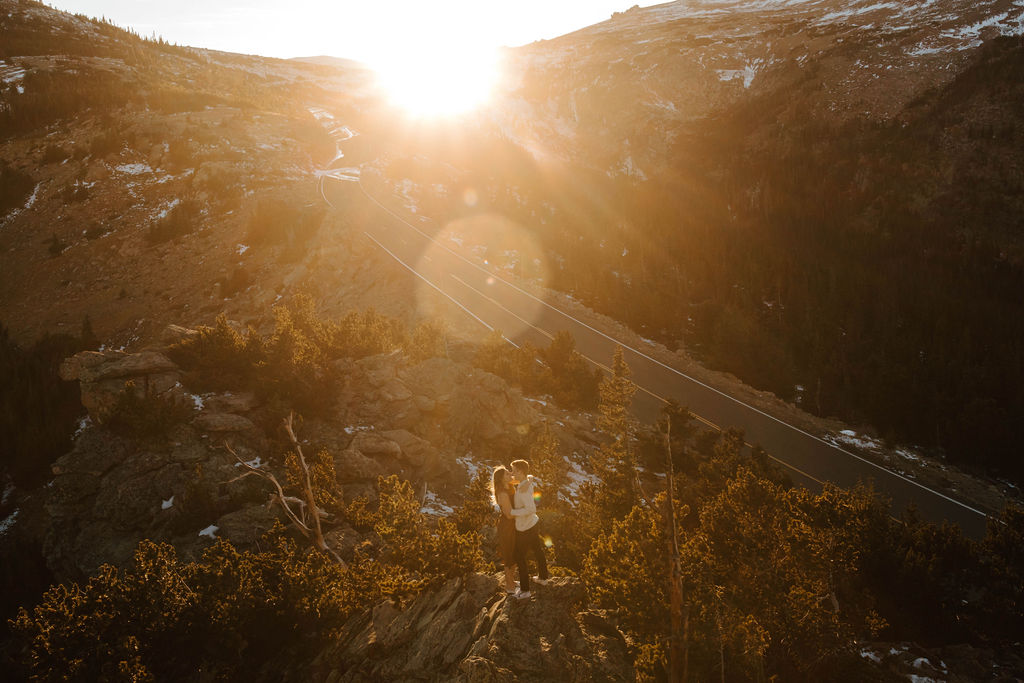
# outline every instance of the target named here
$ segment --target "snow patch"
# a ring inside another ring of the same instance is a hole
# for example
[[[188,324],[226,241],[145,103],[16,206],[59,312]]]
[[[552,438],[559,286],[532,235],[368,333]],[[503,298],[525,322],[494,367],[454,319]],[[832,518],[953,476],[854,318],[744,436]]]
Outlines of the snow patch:
[[[238,244],[237,247],[237,254],[239,255],[243,255],[250,247],[247,245],[242,244]]]
[[[130,175],[153,174],[153,169],[148,164],[138,163],[131,164],[124,164],[116,166],[115,170],[121,173]]]
[[[235,467],[241,467],[243,464],[248,467],[253,469],[257,469],[261,468],[263,464],[260,456],[258,455],[251,460],[235,463]]]
[[[456,462],[466,468],[468,476],[471,481],[477,478],[482,471],[485,471],[486,468],[480,465],[470,457],[472,453],[467,453],[466,456],[456,459]]]
[[[864,435],[858,435],[855,431],[847,429],[840,431],[838,435],[825,439],[834,445],[848,446],[868,451],[881,451],[884,447],[880,441]]]
[[[23,79],[26,72],[25,68],[8,64],[4,61],[0,59],[0,82],[7,83],[13,83]],[[24,93],[23,88],[19,85],[19,93]]]
[[[178,197],[168,202],[159,210],[154,214],[153,218],[156,220],[160,220],[166,217],[172,209],[173,210],[181,201]]]
[[[646,175],[635,163],[631,155],[627,155],[622,161],[617,169],[616,168],[617,173],[643,180],[647,179]],[[615,176],[610,173],[609,175],[613,177]]]
[[[169,499],[162,501],[161,505],[161,509],[164,510],[170,509],[173,505],[175,496],[172,495]]]
[[[73,439],[77,439],[79,436],[93,425],[90,415],[87,415],[81,419],[73,435]]]
[[[587,482],[596,485],[600,484],[600,478],[591,473],[585,472],[579,464],[567,456],[563,456],[569,465],[569,469],[566,474],[566,476],[569,482],[566,486],[570,497],[575,500],[578,496],[580,487]]]
[[[16,509],[2,521],[0,521],[0,537],[5,536],[7,532],[14,524],[20,511]]]
[[[455,510],[441,499],[432,491],[427,490],[423,498],[422,505],[420,510],[421,514],[428,514],[434,516],[441,516],[446,517],[454,514]]]
[[[944,32],[944,35],[956,38],[963,40],[968,39],[973,41],[979,38],[982,31],[989,26],[994,26],[1007,19],[1009,13],[1005,12],[987,18],[964,27],[956,31],[950,31]]]
[[[215,532],[219,531],[219,527],[214,524],[212,524],[200,531],[198,534],[199,537],[206,536],[212,540],[216,540]]]
[[[948,51],[948,48],[942,47],[932,47],[928,46],[924,43],[922,43],[904,52],[909,56],[925,56],[942,53]]]
[[[0,227],[7,224],[24,211],[32,207],[36,200],[38,192],[43,183],[39,182],[35,187],[32,193],[26,201],[25,205],[20,208],[12,210],[0,224]]]
[[[882,2],[876,4],[864,7],[855,7],[831,12],[821,17],[817,23],[819,25],[868,13],[885,9],[896,10],[900,10],[900,5],[892,2]]]

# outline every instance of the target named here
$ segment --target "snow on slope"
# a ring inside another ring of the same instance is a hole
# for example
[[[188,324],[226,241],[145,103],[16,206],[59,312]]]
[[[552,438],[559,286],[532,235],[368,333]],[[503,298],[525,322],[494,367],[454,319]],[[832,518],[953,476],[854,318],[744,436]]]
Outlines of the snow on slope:
[[[821,115],[842,118],[865,116],[887,119],[897,116],[906,104],[923,91],[949,82],[968,64],[972,51],[993,36],[1024,34],[1024,0],[683,0],[616,13],[608,20],[552,40],[535,43],[509,53],[508,80],[491,113],[493,123],[504,136],[531,150],[536,157],[590,158],[590,162],[611,173],[651,174],[649,166],[683,123],[711,116],[748,97],[777,89],[787,89],[812,79],[817,90],[814,108]],[[594,139],[631,142],[592,153]]]

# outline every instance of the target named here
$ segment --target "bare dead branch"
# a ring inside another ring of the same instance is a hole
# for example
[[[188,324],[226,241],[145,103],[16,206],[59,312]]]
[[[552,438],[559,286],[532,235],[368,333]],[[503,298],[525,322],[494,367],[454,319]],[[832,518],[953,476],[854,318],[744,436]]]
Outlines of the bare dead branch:
[[[327,553],[344,566],[344,561],[329,547],[324,539],[320,522],[321,516],[321,511],[315,500],[310,470],[307,464],[300,444],[294,432],[293,426],[294,418],[294,412],[290,411],[284,423],[285,430],[295,449],[303,477],[303,490],[313,523],[312,529],[316,546],[323,552]]]
[[[347,565],[341,557],[327,545],[323,535],[320,520],[331,518],[330,514],[316,505],[313,491],[311,474],[293,427],[294,413],[290,412],[284,423],[285,430],[295,449],[301,470],[303,498],[286,495],[280,483],[273,474],[253,466],[246,462],[225,442],[225,447],[247,471],[231,480],[230,483],[252,475],[258,476],[272,484],[276,490],[268,504],[279,503],[289,519],[304,537],[312,539],[317,549],[326,554],[343,567]],[[311,519],[312,525],[308,523]],[[297,506],[297,510],[292,507]]]
[[[295,513],[288,504],[288,498],[285,494],[280,484],[272,474],[253,467],[241,459],[235,451],[225,442],[225,447],[236,459],[242,466],[247,468],[248,471],[230,481],[236,481],[247,476],[254,474],[273,484],[277,491],[274,499],[280,503],[286,515],[296,527],[305,537],[309,538],[312,531]]]

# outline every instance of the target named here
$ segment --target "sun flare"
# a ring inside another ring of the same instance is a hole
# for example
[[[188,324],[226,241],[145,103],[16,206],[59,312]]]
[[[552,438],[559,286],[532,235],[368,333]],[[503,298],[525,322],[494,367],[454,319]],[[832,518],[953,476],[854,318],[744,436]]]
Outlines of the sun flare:
[[[373,64],[378,76],[378,84],[391,102],[416,118],[438,118],[466,113],[486,103],[496,82],[498,72],[496,51],[489,49],[440,49],[435,46],[414,50],[408,49],[392,58]]]

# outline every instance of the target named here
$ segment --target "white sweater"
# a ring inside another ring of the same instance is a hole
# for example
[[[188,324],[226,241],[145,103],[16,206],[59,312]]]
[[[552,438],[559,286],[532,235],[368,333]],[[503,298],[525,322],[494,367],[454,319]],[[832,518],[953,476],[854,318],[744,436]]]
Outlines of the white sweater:
[[[526,531],[536,525],[539,519],[536,513],[536,506],[534,500],[534,493],[533,478],[530,474],[516,486],[511,514],[514,517],[517,531]]]

